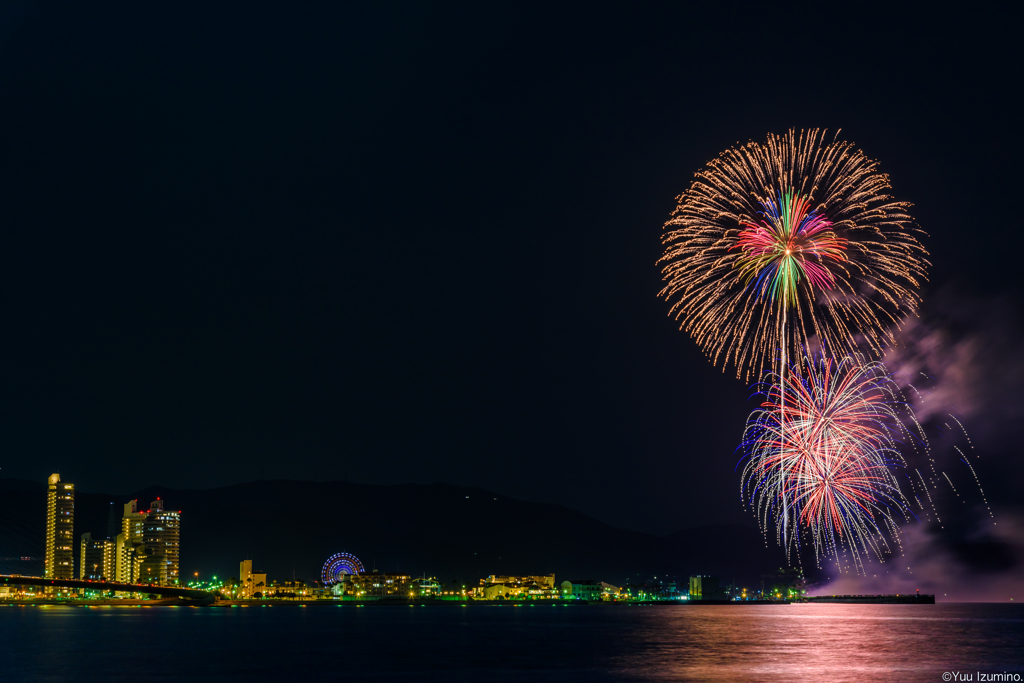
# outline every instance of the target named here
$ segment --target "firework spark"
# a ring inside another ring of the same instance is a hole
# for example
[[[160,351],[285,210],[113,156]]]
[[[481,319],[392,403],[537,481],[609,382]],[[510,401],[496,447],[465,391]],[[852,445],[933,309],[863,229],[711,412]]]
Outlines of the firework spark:
[[[770,136],[765,143],[752,142],[726,151],[699,172],[689,189],[682,194],[663,235],[664,253],[659,261],[665,285],[659,294],[672,304],[670,312],[715,364],[736,365],[738,376],[753,377],[769,367],[779,348],[785,356],[799,357],[798,350],[819,344],[838,356],[859,352],[875,358],[893,341],[891,328],[920,304],[917,289],[926,276],[927,260],[906,204],[889,197],[889,178],[878,171],[878,164],[847,142],[825,140],[825,132],[818,129]]]
[[[910,520],[910,505],[898,484],[897,473],[907,467],[899,445],[913,444],[912,434],[905,425],[910,407],[880,363],[864,363],[849,357],[837,362],[831,358],[805,359],[793,366],[784,383],[770,375],[761,408],[750,416],[741,446],[745,463],[742,488],[745,501],[753,508],[763,529],[774,527],[779,543],[789,552],[800,549],[801,531],[806,531],[818,559],[837,556],[840,550],[848,550],[858,568],[870,554],[881,560],[890,550],[888,538],[898,541],[898,522]]]

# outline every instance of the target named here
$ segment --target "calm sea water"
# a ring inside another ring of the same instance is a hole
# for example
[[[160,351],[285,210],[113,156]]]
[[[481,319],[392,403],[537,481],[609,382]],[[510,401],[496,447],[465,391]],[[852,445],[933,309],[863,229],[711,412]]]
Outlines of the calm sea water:
[[[147,608],[0,607],[0,681],[118,681],[235,680],[251,682],[305,680],[531,681],[606,680],[839,681],[942,681],[942,673],[1018,673],[1024,681],[1024,606],[979,604],[899,605],[816,605],[762,606],[428,606],[343,606],[216,608],[161,607]]]

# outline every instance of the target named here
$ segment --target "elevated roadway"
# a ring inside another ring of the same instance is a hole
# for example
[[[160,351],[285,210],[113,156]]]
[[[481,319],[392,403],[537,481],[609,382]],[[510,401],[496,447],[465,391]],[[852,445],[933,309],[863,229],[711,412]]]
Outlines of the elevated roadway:
[[[213,593],[201,590],[169,586],[138,584],[129,584],[101,581],[73,579],[55,579],[15,575],[0,575],[0,585],[11,585],[36,586],[58,588],[81,588],[102,591],[114,591],[132,593],[154,594],[166,597],[172,597],[193,600],[200,602],[213,602],[216,597]]]

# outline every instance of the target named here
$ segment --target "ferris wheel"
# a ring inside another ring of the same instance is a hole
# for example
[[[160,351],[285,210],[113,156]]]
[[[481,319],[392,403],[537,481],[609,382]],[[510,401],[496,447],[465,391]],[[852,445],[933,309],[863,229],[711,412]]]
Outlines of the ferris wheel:
[[[358,558],[351,554],[347,553],[339,553],[330,557],[324,565],[321,574],[323,584],[328,586],[340,583],[345,575],[351,575],[365,572],[364,567]]]

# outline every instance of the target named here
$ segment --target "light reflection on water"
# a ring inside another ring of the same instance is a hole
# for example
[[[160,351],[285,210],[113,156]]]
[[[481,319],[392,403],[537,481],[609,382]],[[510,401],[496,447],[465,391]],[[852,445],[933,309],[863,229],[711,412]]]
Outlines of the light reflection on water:
[[[931,605],[872,605],[810,604],[798,605],[703,607],[694,606],[674,611],[661,608],[651,612],[628,632],[632,650],[619,658],[617,668],[624,677],[642,679],[756,681],[773,680],[863,681],[867,680],[940,681],[943,672],[979,672],[1018,672],[1024,680],[1024,610],[1016,605],[947,604]]]
[[[943,672],[1019,672],[1024,680],[1024,607],[1015,604],[698,606],[681,605],[643,607],[622,605],[561,606],[539,605],[518,607],[479,604],[415,606],[342,606],[170,609],[86,608],[0,608],[1,681],[120,681],[237,680],[252,683],[287,680],[426,681],[605,681],[609,680],[792,681],[940,681]]]

